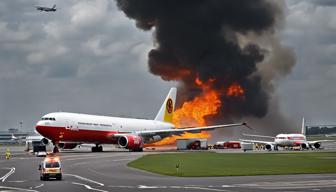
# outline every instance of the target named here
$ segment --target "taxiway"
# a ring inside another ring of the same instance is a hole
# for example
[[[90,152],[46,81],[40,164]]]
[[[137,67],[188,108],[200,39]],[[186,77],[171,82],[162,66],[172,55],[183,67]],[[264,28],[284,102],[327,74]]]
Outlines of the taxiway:
[[[38,165],[42,158],[17,150],[12,152],[13,157],[9,160],[5,160],[1,155],[0,166],[0,191],[6,190],[11,191],[93,191],[105,192],[108,191],[172,191],[259,191],[267,191],[271,190],[276,191],[335,191],[336,187],[336,174],[287,175],[267,176],[249,176],[227,177],[210,177],[190,178],[163,176],[142,171],[127,167],[127,163],[143,155],[157,152],[146,152],[132,153],[124,151],[110,151],[99,153],[93,153],[85,151],[66,152],[60,153],[62,162],[63,176],[63,181],[58,181],[54,180],[48,181],[40,181],[38,169]]]

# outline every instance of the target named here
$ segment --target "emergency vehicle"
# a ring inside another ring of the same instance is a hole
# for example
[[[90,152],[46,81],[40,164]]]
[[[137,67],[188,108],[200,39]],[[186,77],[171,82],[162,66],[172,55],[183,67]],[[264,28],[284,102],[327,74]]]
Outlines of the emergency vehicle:
[[[40,163],[39,167],[40,175],[40,179],[43,180],[47,180],[50,178],[56,178],[57,180],[61,180],[62,178],[61,162],[59,158],[60,157],[56,157],[50,156],[48,157],[47,157]]]

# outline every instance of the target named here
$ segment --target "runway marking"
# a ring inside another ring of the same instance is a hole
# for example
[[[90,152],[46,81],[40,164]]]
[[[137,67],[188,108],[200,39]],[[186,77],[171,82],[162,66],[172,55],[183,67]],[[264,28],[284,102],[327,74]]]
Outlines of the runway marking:
[[[233,187],[235,186],[229,185],[223,185],[220,187],[227,188]]]
[[[21,190],[25,191],[34,192],[38,192],[40,191],[30,189],[18,188],[14,187],[0,186],[0,189],[5,189],[16,190],[21,191],[19,190],[23,191]]]
[[[104,186],[104,184],[98,182],[87,178],[85,178],[81,176],[73,174],[63,174],[65,175],[72,176],[81,180],[83,180],[89,182],[94,183],[101,186]]]
[[[13,183],[22,183],[27,181],[25,180],[15,180],[13,181],[8,181],[6,182]]]
[[[44,184],[40,184],[40,185],[34,187],[36,190],[36,188],[40,188],[40,187],[44,186]]]
[[[8,169],[11,169],[7,174],[0,178],[0,179],[3,183],[9,176],[15,172],[15,168],[13,167]]]
[[[120,185],[120,186],[109,185],[108,187],[115,188],[135,188],[135,186],[124,186]]]
[[[90,190],[104,192],[108,192],[108,191],[95,188],[93,188],[90,186],[85,184],[74,182],[72,182],[72,184],[84,186],[88,189]]]
[[[245,184],[237,184],[231,186],[235,187],[247,187],[265,189],[294,189],[319,188],[336,187],[336,180],[313,180],[309,181],[304,181],[284,182],[264,182]]]
[[[228,191],[226,190],[213,188],[205,187],[183,187],[186,189],[196,189],[210,191]]]
[[[139,184],[138,189],[153,189],[162,188],[162,186],[150,186],[140,185]]]
[[[227,192],[228,190],[213,188],[215,186],[159,186],[149,186],[145,185],[131,186],[116,186],[110,185],[107,187],[116,188],[129,188],[146,189],[194,189],[201,190],[212,191],[216,191]]]

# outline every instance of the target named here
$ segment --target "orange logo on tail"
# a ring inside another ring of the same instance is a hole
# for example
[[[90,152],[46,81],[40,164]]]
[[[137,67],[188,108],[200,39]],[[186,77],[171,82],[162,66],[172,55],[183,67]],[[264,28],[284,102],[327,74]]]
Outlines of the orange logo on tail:
[[[167,111],[169,114],[173,112],[173,103],[172,99],[169,98],[167,101],[166,106]]]

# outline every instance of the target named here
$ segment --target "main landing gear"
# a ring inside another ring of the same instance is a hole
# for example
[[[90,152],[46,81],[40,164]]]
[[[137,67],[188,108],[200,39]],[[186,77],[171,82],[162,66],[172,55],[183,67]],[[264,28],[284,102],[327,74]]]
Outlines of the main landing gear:
[[[59,153],[59,150],[57,146],[54,146],[53,151],[53,153]]]
[[[143,152],[143,148],[137,148],[135,149],[129,149],[130,152]]]
[[[91,148],[92,152],[102,152],[103,151],[103,147],[100,145],[96,144],[96,146]]]
[[[53,153],[59,153],[59,150],[55,142],[53,142],[54,148],[53,149]]]

